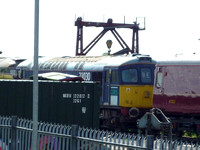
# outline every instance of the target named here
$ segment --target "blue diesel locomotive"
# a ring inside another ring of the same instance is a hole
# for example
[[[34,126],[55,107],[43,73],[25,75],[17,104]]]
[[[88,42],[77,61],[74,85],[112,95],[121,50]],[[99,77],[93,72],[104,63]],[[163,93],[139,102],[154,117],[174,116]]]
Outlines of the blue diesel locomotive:
[[[101,128],[114,129],[126,129],[133,128],[136,124],[137,118],[142,116],[147,109],[152,108],[153,100],[153,95],[154,71],[156,62],[148,55],[136,55],[133,54],[129,55],[122,55],[114,56],[110,55],[106,56],[81,56],[71,57],[39,58],[39,73],[52,72],[60,72],[80,76],[87,81],[95,81],[100,83],[102,88],[101,92],[100,109],[100,123]],[[28,59],[17,66],[18,78],[26,79],[33,75],[33,60],[28,60]]]

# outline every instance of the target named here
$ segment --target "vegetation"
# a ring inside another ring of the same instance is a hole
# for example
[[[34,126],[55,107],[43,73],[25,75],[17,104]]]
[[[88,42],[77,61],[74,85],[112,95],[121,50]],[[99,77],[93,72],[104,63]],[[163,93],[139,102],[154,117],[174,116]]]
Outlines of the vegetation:
[[[184,131],[183,137],[197,138],[200,138],[200,134],[191,132]]]

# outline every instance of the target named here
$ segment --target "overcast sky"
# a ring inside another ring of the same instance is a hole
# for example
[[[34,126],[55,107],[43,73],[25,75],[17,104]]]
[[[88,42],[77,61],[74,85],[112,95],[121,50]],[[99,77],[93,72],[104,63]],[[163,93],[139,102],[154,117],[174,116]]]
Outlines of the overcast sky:
[[[145,54],[150,54],[151,56],[160,57],[166,56],[167,57],[174,56],[177,54],[191,54],[193,53],[200,54],[200,27],[200,0],[125,0],[121,1],[117,0],[76,0],[72,1],[64,0],[40,0],[40,4],[39,55],[46,56],[75,56],[76,36],[77,28],[73,25],[77,17],[82,17],[84,21],[107,22],[107,18],[112,18],[114,23],[124,23],[124,15],[126,23],[133,23],[136,17],[146,17],[146,30],[139,32],[140,44],[140,53]],[[34,0],[0,0],[0,51],[4,52],[0,56],[13,56],[24,57],[33,56],[34,52]],[[109,32],[94,48],[89,55],[100,55],[107,51],[106,42],[109,39],[113,40],[112,52],[122,49]],[[84,48],[95,37],[102,31],[102,28],[91,28],[84,28]],[[132,31],[129,29],[119,29],[118,31],[131,48]]]

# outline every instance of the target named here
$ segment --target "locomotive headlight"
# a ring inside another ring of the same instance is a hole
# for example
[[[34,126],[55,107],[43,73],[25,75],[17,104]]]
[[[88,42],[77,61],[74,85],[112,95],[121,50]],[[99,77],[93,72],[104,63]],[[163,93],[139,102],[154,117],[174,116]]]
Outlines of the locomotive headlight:
[[[144,91],[144,98],[150,98],[150,94],[151,95],[149,91]]]
[[[129,109],[129,116],[132,118],[138,117],[139,113],[140,112],[138,108],[133,107]]]

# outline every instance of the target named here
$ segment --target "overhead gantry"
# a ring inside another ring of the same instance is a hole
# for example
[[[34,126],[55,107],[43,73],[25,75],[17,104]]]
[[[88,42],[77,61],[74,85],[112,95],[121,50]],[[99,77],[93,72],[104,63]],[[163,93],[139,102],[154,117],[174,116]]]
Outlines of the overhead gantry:
[[[76,56],[87,55],[87,54],[95,45],[108,31],[112,31],[111,32],[122,47],[122,50],[119,51],[113,54],[113,55],[129,53],[139,53],[139,40],[138,31],[141,30],[145,30],[145,25],[144,28],[139,28],[139,23],[138,25],[137,21],[132,24],[118,23],[113,23],[113,20],[109,18],[107,22],[88,22],[82,21],[82,19],[80,16],[75,22],[75,26],[77,26],[77,32],[76,51]],[[86,27],[103,27],[103,30],[87,45],[84,49],[83,46],[83,29],[84,25]],[[117,31],[116,28],[125,28],[132,29],[133,33],[132,38],[132,48],[129,47]],[[145,23],[145,18],[144,20],[144,25]]]

